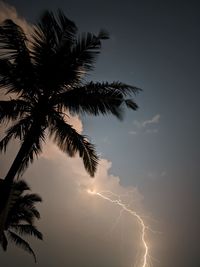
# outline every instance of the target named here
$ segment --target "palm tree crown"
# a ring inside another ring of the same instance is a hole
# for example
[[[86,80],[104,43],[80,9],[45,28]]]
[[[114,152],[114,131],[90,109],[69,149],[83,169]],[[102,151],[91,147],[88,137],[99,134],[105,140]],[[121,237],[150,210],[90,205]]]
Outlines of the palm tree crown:
[[[16,173],[21,173],[34,158],[37,155],[41,152],[41,145],[44,140],[48,128],[48,132],[60,149],[72,157],[78,152],[83,161],[85,168],[91,176],[94,176],[98,161],[98,157],[95,151],[94,145],[89,142],[86,136],[79,134],[67,121],[68,116],[76,114],[90,114],[94,115],[105,114],[103,115],[111,114],[121,119],[122,111],[125,106],[134,110],[137,110],[137,104],[131,99],[127,99],[127,97],[138,92],[138,88],[119,82],[86,82],[85,75],[94,68],[96,58],[100,51],[101,47],[101,41],[109,38],[108,33],[102,30],[96,35],[89,33],[78,35],[76,25],[70,20],[60,11],[55,15],[52,12],[46,11],[41,18],[38,24],[34,25],[32,34],[29,40],[22,29],[11,20],[5,20],[0,27],[0,88],[7,94],[14,94],[14,97],[8,100],[0,101],[0,122],[11,121],[13,122],[12,126],[8,129],[5,136],[0,142],[0,150],[5,152],[9,141],[13,138],[19,138],[22,143],[21,147],[6,177],[7,180],[13,180]]]
[[[34,220],[40,218],[40,214],[35,207],[35,203],[41,201],[41,197],[36,194],[24,194],[24,190],[31,190],[25,182],[21,180],[13,183],[12,190],[10,200],[8,204],[8,214],[3,231],[1,231],[0,244],[4,251],[6,251],[8,244],[8,240],[14,243],[19,247],[23,249],[32,255],[36,262],[36,257],[34,252],[26,240],[19,236],[33,236],[41,240],[42,240],[42,233],[37,230],[36,226],[34,226]]]

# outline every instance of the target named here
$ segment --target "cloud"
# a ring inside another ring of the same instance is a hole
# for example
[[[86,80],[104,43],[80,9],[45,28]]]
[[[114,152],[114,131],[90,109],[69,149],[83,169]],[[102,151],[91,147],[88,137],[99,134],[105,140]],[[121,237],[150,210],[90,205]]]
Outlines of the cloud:
[[[160,117],[160,114],[156,114],[155,116],[150,119],[143,122],[142,123],[142,127],[146,127],[146,126],[151,124],[155,124],[159,123],[161,115]]]
[[[138,134],[137,133],[137,131],[129,131],[129,134],[134,135]]]
[[[152,129],[152,127],[160,122],[161,115],[159,114],[157,114],[150,119],[142,121],[134,120],[133,123],[136,128],[137,129],[131,130],[130,129],[129,134],[134,135],[138,134],[143,132],[149,134],[155,134],[159,131],[158,130],[157,128]]]
[[[161,172],[157,171],[151,171],[147,172],[147,177],[151,179],[149,180],[156,181],[162,177],[162,178],[167,176],[167,172],[164,170],[160,171]]]
[[[58,258],[63,262],[63,266],[67,265],[82,266],[107,266],[105,265],[116,266],[121,261],[128,266],[136,260],[137,255],[140,251],[140,228],[136,220],[124,212],[121,219],[117,220],[120,214],[120,209],[108,202],[95,196],[88,194],[88,189],[99,191],[111,191],[121,196],[122,200],[141,214],[145,213],[143,206],[143,196],[139,191],[137,187],[131,186],[122,186],[120,177],[111,173],[112,162],[105,159],[100,160],[97,172],[94,178],[90,178],[84,169],[82,161],[78,156],[74,158],[70,158],[63,154],[54,144],[50,143],[44,147],[44,152],[41,158],[31,166],[26,174],[33,190],[33,191],[41,194],[44,200],[40,208],[42,217],[39,227],[45,234],[45,243],[37,245],[37,253],[41,266],[49,266],[50,262],[54,267]],[[48,252],[52,250],[54,256],[52,258]],[[65,253],[64,251],[70,251],[70,253]]]

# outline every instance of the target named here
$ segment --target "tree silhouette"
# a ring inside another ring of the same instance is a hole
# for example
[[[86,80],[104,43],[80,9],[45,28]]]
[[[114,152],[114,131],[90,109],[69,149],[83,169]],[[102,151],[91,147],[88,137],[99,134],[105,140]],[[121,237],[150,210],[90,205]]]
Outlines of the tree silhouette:
[[[38,231],[34,224],[34,220],[40,218],[40,215],[38,211],[35,207],[35,203],[41,201],[41,197],[36,194],[24,194],[24,190],[25,191],[30,189],[25,181],[20,181],[14,182],[12,188],[8,205],[8,215],[6,221],[4,225],[4,229],[1,229],[0,238],[0,244],[5,252],[6,252],[9,240],[19,247],[23,249],[32,255],[36,262],[36,257],[34,252],[27,241],[26,241],[20,236],[33,236],[41,240],[42,240],[42,233]]]
[[[0,142],[0,150],[5,152],[8,144],[12,138],[18,138],[21,142],[21,146],[4,180],[11,184],[16,174],[22,173],[28,165],[42,150],[42,143],[45,139],[48,132],[60,149],[72,157],[78,152],[83,161],[85,168],[90,175],[94,177],[98,161],[98,157],[95,151],[94,145],[89,142],[87,137],[78,133],[68,121],[69,116],[76,114],[104,115],[111,114],[121,119],[123,109],[125,106],[134,110],[137,110],[137,104],[131,99],[126,99],[129,95],[137,93],[140,89],[120,82],[87,82],[85,77],[87,73],[93,69],[97,56],[100,52],[101,46],[101,41],[109,38],[108,33],[102,30],[96,35],[89,33],[78,35],[76,25],[64,15],[62,11],[58,11],[56,15],[46,10],[39,21],[33,28],[33,32],[29,40],[23,30],[11,20],[5,20],[0,27],[0,87],[5,94],[12,94],[9,100],[0,101],[0,122],[13,122],[12,126],[7,129],[5,137]]]

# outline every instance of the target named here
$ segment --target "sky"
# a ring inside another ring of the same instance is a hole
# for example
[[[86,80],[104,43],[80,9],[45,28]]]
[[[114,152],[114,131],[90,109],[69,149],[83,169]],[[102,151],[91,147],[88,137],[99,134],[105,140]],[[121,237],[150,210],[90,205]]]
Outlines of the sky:
[[[27,171],[23,177],[30,185],[33,191],[41,195],[44,201],[38,205],[42,218],[37,225],[44,235],[44,242],[30,241],[38,257],[37,267],[71,266],[76,267],[123,267],[141,267],[144,250],[141,241],[141,228],[136,219],[125,211],[121,213],[120,208],[97,196],[87,194],[87,187],[105,191],[109,190],[122,196],[122,200],[141,215],[146,224],[154,231],[148,231],[146,236],[151,256],[148,260],[148,266],[159,267],[175,266],[177,267],[200,266],[199,241],[200,208],[200,182],[199,145],[200,128],[199,121],[200,107],[199,103],[200,65],[200,4],[196,1],[153,1],[112,1],[92,1],[88,0],[50,1],[43,0],[39,1],[8,0],[0,3],[0,20],[11,17],[27,31],[36,22],[44,9],[56,10],[60,7],[69,18],[75,22],[81,32],[89,31],[96,33],[102,28],[108,30],[111,36],[110,40],[105,40],[95,69],[87,79],[95,81],[122,81],[139,87],[143,90],[135,99],[140,108],[135,112],[128,110],[122,122],[113,117],[80,117],[72,118],[72,123],[94,143],[101,159],[96,176],[92,179],[87,175],[79,158],[69,159],[54,146],[51,141],[46,142],[43,154]],[[12,267],[13,266],[30,267],[35,266],[31,256],[11,245],[7,253],[0,251],[2,266]],[[5,175],[13,159],[18,147],[16,143],[9,148],[8,153],[0,157],[1,176]]]

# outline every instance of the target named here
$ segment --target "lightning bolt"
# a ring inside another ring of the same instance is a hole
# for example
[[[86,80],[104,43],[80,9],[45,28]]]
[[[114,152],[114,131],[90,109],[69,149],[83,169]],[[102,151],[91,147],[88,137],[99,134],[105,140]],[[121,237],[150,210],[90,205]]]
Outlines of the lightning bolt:
[[[147,260],[149,256],[149,248],[145,236],[146,238],[146,231],[150,229],[149,228],[144,222],[141,216],[135,211],[130,208],[129,207],[129,206],[122,202],[122,201],[119,195],[117,195],[110,191],[105,191],[97,192],[93,190],[89,189],[87,192],[92,195],[97,196],[105,200],[110,202],[115,205],[120,207],[122,212],[122,210],[127,212],[136,218],[138,222],[141,227],[141,238],[144,250],[144,254],[142,260],[141,267],[147,267],[148,263]],[[116,199],[111,198],[110,196],[114,197]]]

